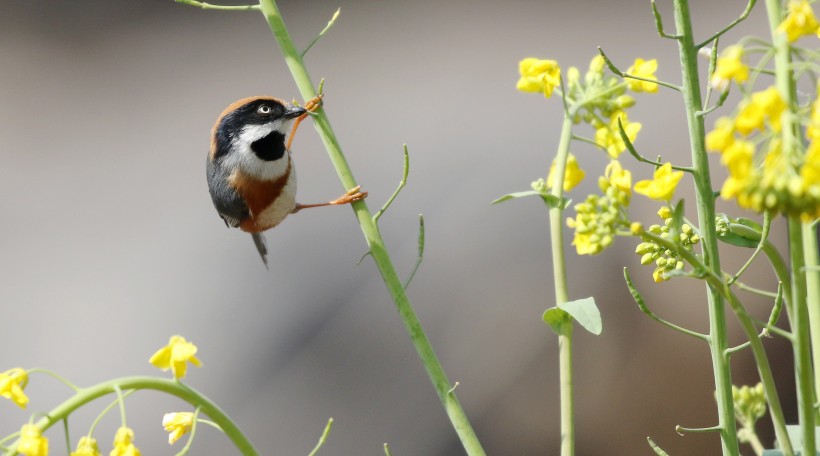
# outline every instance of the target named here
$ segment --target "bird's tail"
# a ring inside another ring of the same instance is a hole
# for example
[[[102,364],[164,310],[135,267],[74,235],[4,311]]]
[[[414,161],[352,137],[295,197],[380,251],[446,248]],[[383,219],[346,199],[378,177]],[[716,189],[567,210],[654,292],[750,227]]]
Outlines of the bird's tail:
[[[268,252],[267,247],[266,240],[263,234],[255,232],[256,233],[251,233],[255,245],[267,270],[268,268],[267,254]]]

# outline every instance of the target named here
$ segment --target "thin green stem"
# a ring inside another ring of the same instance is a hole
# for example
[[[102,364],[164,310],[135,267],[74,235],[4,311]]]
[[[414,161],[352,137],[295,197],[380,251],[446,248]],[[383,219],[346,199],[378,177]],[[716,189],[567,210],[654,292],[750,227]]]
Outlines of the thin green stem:
[[[705,267],[714,274],[719,274],[721,270],[718,252],[715,224],[714,194],[710,175],[708,158],[705,148],[705,137],[703,117],[698,115],[702,103],[697,58],[698,48],[694,42],[689,6],[687,0],[674,0],[674,13],[677,32],[681,37],[678,41],[680,60],[683,78],[682,83],[682,93],[685,105],[692,158],[692,164],[696,195],[698,222],[702,236],[702,245]],[[718,290],[713,286],[707,286],[710,332],[710,348],[718,409],[718,417],[721,434],[722,451],[724,455],[738,455],[739,449],[731,386],[731,371],[729,361],[725,353],[728,347],[726,318],[723,298]],[[759,344],[760,342],[753,324],[748,321],[747,334]],[[756,342],[752,342],[753,349]]]
[[[808,305],[810,331],[813,362],[813,366],[820,366],[820,272],[817,268],[820,263],[820,253],[818,253],[818,246],[816,229],[813,224],[804,222],[802,225],[803,239],[803,248],[804,260],[806,267],[806,303],[815,303]],[[815,389],[815,397],[820,398],[820,375],[815,375],[814,381]]]
[[[561,406],[561,456],[573,456],[575,443],[574,434],[574,423],[572,367],[572,341],[573,323],[563,325],[559,338],[559,366]],[[569,301],[563,235],[563,209],[561,205],[550,207],[549,215],[550,223],[550,243],[552,251],[553,277],[556,305]],[[551,193],[560,199],[563,198],[563,189],[566,166],[572,135],[573,118],[576,111],[570,109],[565,115],[562,126],[557,153],[555,160],[555,179],[552,186]]]
[[[816,454],[814,373],[811,363],[809,325],[806,298],[806,287],[803,251],[803,233],[799,216],[788,216],[789,248],[791,268],[791,299],[787,303],[790,313],[792,331],[795,337],[793,345],[799,424],[803,440],[802,455],[812,455]],[[782,4],[781,0],[765,0],[774,53],[775,73],[775,84],[781,97],[786,103],[787,107],[780,116],[782,148],[784,157],[793,157],[801,153],[802,143],[799,128],[796,82],[792,66],[791,49],[786,34],[777,31],[783,17]]]
[[[68,380],[64,377],[50,370],[42,368],[33,368],[31,369],[27,369],[26,371],[28,375],[35,373],[39,373],[47,375],[57,380],[76,392],[81,389],[73,383]]]
[[[365,201],[361,199],[351,205],[368,244],[370,254],[377,267],[433,385],[468,455],[485,455],[484,451],[464,411],[451,387],[450,383],[418,319],[392,262],[377,225],[373,219]],[[276,4],[275,0],[260,0],[260,7],[277,41],[295,82],[303,98],[310,99],[316,95],[315,87],[311,79],[300,52],[296,49]],[[344,188],[349,189],[354,188],[357,184],[350,167],[343,153],[324,109],[319,108],[314,117],[314,125],[327,150],[330,159]]]
[[[236,425],[216,404],[194,389],[175,380],[139,376],[137,377],[127,377],[110,380],[93,386],[81,389],[71,397],[47,413],[46,417],[40,419],[36,424],[43,432],[47,429],[87,403],[106,395],[115,393],[117,388],[124,390],[153,390],[163,392],[174,396],[195,406],[201,407],[201,411],[218,424],[243,456],[258,456],[259,454],[247,438]],[[17,443],[13,443],[3,456],[14,456],[18,454],[16,450]]]
[[[333,418],[330,418],[327,423],[317,443],[314,448],[309,454],[309,456],[315,456],[326,441],[334,421]]]
[[[196,0],[174,0],[178,3],[184,4],[197,7],[204,9],[226,11],[259,11],[259,5],[220,5],[210,4],[205,2],[201,2]]]

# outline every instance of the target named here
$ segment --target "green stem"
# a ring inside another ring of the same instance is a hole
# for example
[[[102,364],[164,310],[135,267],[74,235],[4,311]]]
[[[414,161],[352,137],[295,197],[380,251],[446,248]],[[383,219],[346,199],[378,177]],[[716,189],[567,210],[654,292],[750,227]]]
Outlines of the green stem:
[[[438,359],[414,311],[393,265],[378,227],[367,206],[364,200],[351,204],[370,249],[370,253],[394,302],[432,383],[468,455],[485,455],[484,451],[468,420]],[[260,7],[278,43],[295,82],[303,98],[310,99],[316,95],[315,88],[300,53],[296,48],[288,32],[275,0],[259,0]],[[343,153],[324,110],[320,108],[314,117],[314,125],[327,150],[330,159],[344,188],[351,189],[357,185],[355,179]]]
[[[708,270],[719,275],[721,270],[717,244],[715,225],[714,194],[710,175],[708,157],[705,149],[703,117],[698,115],[698,111],[702,109],[702,105],[697,58],[698,49],[694,42],[689,6],[687,0],[674,0],[674,13],[677,33],[680,37],[678,41],[683,80],[682,86],[688,124],[692,161],[693,174],[695,185],[699,228],[702,234],[702,246],[705,264]],[[728,345],[726,320],[724,303],[720,292],[712,286],[707,286],[708,310],[710,325],[710,348],[716,393],[723,455],[739,455],[739,448],[731,387],[731,373],[729,360],[725,353]],[[755,340],[758,335],[753,331]]]
[[[572,343],[573,324],[571,320],[568,324],[563,325],[558,336],[559,348],[559,362],[561,422],[561,456],[574,456],[574,417],[573,398]],[[550,208],[549,214],[550,222],[550,235],[553,269],[553,277],[556,305],[569,301],[564,250],[563,231],[564,218],[562,205],[557,205]],[[555,158],[555,178],[550,192],[561,200],[563,196],[563,189],[566,166],[572,135],[573,118],[575,114],[574,109],[566,113],[563,121],[557,154]]]
[[[803,238],[803,251],[806,270],[806,302],[812,304],[808,306],[811,343],[814,366],[820,366],[820,270],[816,269],[820,262],[820,254],[818,254],[818,245],[815,227],[812,223],[805,222],[802,224]],[[815,389],[815,397],[820,398],[820,376],[815,375],[814,381]]]
[[[803,233],[799,216],[789,216],[788,221],[790,262],[791,266],[791,302],[787,303],[791,310],[790,314],[792,330],[795,338],[793,344],[799,423],[803,440],[802,455],[816,455],[814,402],[815,402],[814,377],[811,361],[809,328],[803,250]],[[792,157],[802,152],[802,141],[800,137],[796,88],[796,82],[791,64],[791,49],[786,34],[776,31],[783,18],[782,6],[780,0],[766,0],[766,6],[774,52],[776,86],[787,107],[781,116],[781,134],[784,157]]]
[[[82,388],[74,395],[50,411],[46,417],[40,419],[36,424],[43,432],[59,421],[64,419],[80,407],[96,399],[109,394],[115,393],[118,388],[122,390],[157,390],[175,396],[195,406],[217,423],[234,444],[243,456],[255,456],[259,454],[247,438],[230,418],[214,403],[197,391],[175,380],[138,376],[140,377],[127,377],[111,380],[86,388]],[[16,448],[18,443],[14,442],[3,456],[13,456],[18,454]]]

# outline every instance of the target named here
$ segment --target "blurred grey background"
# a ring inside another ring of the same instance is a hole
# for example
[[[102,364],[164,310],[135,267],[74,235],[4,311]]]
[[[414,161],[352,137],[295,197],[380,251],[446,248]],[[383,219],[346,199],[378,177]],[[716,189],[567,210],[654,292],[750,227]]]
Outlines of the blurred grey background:
[[[320,455],[380,455],[385,441],[397,456],[464,454],[371,260],[355,265],[367,248],[348,207],[304,211],[267,234],[272,266],[265,271],[247,234],[226,229],[211,205],[203,173],[209,129],[223,106],[240,97],[267,93],[290,100],[299,96],[263,17],[254,13],[205,11],[167,1],[2,1],[0,24],[0,207],[0,306],[4,331],[0,367],[47,367],[84,386],[118,376],[157,373],[146,360],[175,333],[198,344],[204,367],[191,369],[185,381],[213,398],[239,423],[263,454],[307,455],[331,415],[337,421]],[[410,146],[410,182],[380,223],[398,271],[408,275],[416,258],[417,216],[424,213],[427,229],[426,255],[409,295],[486,450],[493,455],[557,454],[559,446],[557,344],[539,316],[553,304],[546,209],[535,199],[490,206],[492,200],[544,176],[557,142],[561,101],[515,91],[518,60],[528,56],[550,58],[585,69],[599,44],[625,69],[635,57],[659,58],[659,77],[675,82],[680,79],[676,43],[657,38],[648,1],[293,1],[282,0],[280,7],[297,44],[306,45],[340,6],[342,17],[306,58],[314,78],[326,77],[326,108],[358,181],[370,192],[368,204],[375,212],[393,191],[401,176],[403,142]],[[632,240],[620,239],[613,248],[594,258],[568,254],[572,297],[595,296],[603,314],[604,332],[597,338],[578,329],[575,350],[578,455],[648,455],[647,435],[673,455],[708,455],[720,452],[717,434],[676,435],[674,425],[707,426],[717,424],[707,346],[651,322],[633,304],[621,279],[626,264],[657,314],[690,328],[707,331],[703,285],[687,280],[651,286],[651,268],[639,266]],[[629,119],[644,123],[637,144],[643,153],[689,163],[683,107],[675,93],[663,90],[656,96],[641,96]],[[307,123],[293,145],[303,204],[337,197],[343,191],[314,130]],[[163,412],[190,408],[148,391],[128,398],[129,421],[143,454],[174,454],[159,423]],[[696,31],[702,38],[734,19],[746,2],[693,1]],[[57,382],[39,375],[30,380],[31,412],[48,410],[71,393]],[[780,340],[768,341],[790,420],[794,419],[790,351]],[[589,178],[570,194],[577,202],[594,190],[606,157],[579,143],[574,149]],[[192,454],[236,454],[226,439],[203,427]],[[0,403],[0,435],[15,431],[29,415],[6,402]],[[741,352],[732,359],[736,383],[757,382],[750,354]],[[107,401],[85,408],[70,423],[75,442]],[[761,4],[726,44],[747,33],[767,33]],[[633,218],[654,224],[657,204],[635,196]],[[765,262],[754,266],[745,280],[762,288],[775,288]],[[106,455],[119,419],[112,412],[96,433]],[[623,157],[637,179],[650,177],[652,170]],[[766,315],[770,304],[750,297],[747,304],[757,315]],[[724,251],[726,270],[735,270],[746,258]],[[60,429],[50,431],[53,454],[64,454]],[[768,445],[772,440],[767,417],[759,426]],[[658,2],[672,28],[671,2]],[[744,340],[730,315],[733,344]]]

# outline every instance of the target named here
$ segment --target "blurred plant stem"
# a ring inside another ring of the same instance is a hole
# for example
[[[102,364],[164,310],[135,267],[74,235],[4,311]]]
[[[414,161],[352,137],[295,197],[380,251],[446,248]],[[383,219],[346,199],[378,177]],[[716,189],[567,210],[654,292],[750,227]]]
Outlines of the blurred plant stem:
[[[478,456],[485,454],[454,392],[454,388],[448,379],[413,309],[389,256],[377,224],[367,206],[364,200],[351,204],[368,244],[371,256],[376,264],[428,374],[451,422],[468,454]],[[278,43],[303,99],[312,99],[317,93],[303,60],[303,54],[296,49],[274,0],[259,0],[260,7]],[[322,140],[344,188],[349,189],[356,187],[357,183],[343,153],[324,110],[320,108],[313,117],[315,126]]]
[[[575,444],[573,397],[572,353],[573,319],[568,319],[567,323],[562,325],[558,331],[561,423],[561,456],[573,456]],[[553,272],[553,278],[556,306],[569,301],[563,236],[564,204],[558,204],[551,207],[549,211],[550,225],[550,242],[552,254]],[[566,167],[572,135],[573,118],[576,111],[565,111],[557,153],[555,160],[555,177],[550,193],[560,200],[563,198],[563,191]]]

